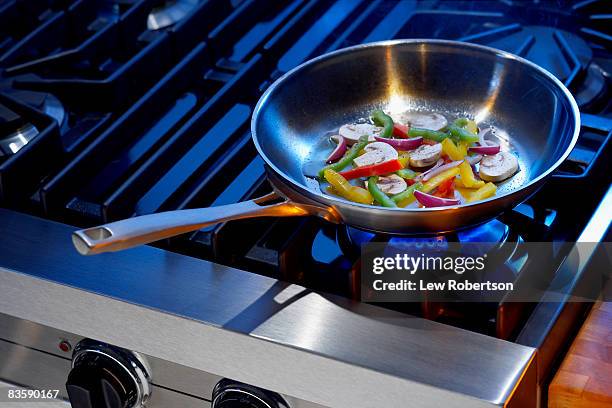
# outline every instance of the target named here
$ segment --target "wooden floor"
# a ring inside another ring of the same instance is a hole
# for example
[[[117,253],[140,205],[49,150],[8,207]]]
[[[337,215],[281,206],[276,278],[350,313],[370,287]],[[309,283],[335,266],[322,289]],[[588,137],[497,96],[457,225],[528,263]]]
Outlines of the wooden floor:
[[[612,408],[612,302],[598,302],[594,306],[576,338],[549,388],[549,408]]]

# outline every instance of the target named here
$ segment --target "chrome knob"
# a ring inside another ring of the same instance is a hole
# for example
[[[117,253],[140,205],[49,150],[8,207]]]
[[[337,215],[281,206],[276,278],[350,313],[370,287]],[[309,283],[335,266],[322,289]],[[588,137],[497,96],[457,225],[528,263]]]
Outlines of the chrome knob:
[[[72,363],[72,368],[65,385],[73,408],[131,408],[142,407],[149,397],[151,391],[149,370],[145,360],[137,353],[92,340],[83,340],[74,348]]]
[[[223,379],[214,387],[211,408],[289,408],[289,406],[279,394],[266,390],[246,384],[227,379]]]

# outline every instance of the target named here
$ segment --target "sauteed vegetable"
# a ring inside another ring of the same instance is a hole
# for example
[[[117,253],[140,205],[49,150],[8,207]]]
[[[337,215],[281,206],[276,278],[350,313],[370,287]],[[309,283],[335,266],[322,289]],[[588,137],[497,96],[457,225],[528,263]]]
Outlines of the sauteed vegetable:
[[[491,128],[479,129],[477,123],[467,118],[459,118],[449,123],[446,117],[438,113],[405,112],[396,121],[380,109],[371,113],[371,122],[346,124],[340,127],[337,135],[331,136],[336,145],[327,160],[327,165],[320,170],[319,178],[322,183],[328,183],[324,191],[355,202],[386,207],[405,207],[411,205],[422,207],[440,207],[451,206],[483,200],[495,195],[497,191],[496,184],[513,176],[518,170],[518,160],[514,153],[502,150],[500,145],[486,138]]]

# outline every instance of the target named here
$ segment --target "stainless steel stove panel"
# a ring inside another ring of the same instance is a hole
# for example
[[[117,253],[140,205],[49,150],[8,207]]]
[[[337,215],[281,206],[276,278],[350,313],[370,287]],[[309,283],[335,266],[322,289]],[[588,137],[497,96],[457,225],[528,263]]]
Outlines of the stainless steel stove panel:
[[[303,400],[334,407],[402,406],[408,394],[417,406],[490,406],[504,404],[534,354],[534,349],[459,329],[331,296],[317,294],[295,285],[147,247],[96,258],[83,258],[68,250],[70,243],[67,238],[69,227],[0,209],[0,294],[0,312],[102,341],[191,368],[263,387]],[[16,241],[21,246],[19,251],[11,249]],[[27,256],[35,247],[39,256]]]

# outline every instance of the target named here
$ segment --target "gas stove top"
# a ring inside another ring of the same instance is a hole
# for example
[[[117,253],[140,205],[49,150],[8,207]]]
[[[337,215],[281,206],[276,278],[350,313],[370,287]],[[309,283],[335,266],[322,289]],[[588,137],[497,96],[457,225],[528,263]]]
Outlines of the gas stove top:
[[[549,70],[569,88],[581,108],[582,127],[578,144],[566,161],[540,192],[519,206],[487,224],[450,235],[419,237],[387,237],[332,224],[316,219],[264,219],[228,222],[153,245],[163,251],[192,257],[357,301],[360,297],[359,244],[374,241],[427,245],[442,242],[495,242],[505,246],[518,242],[577,242],[598,215],[609,213],[612,118],[611,86],[612,62],[611,9],[607,1],[478,1],[296,0],[270,3],[258,0],[176,1],[139,0],[91,1],[47,0],[43,2],[0,1],[0,204],[11,211],[82,228],[126,217],[176,209],[218,206],[256,197],[272,191],[264,176],[264,165],[250,140],[249,119],[258,97],[279,76],[312,57],[350,45],[396,38],[433,38],[459,40],[488,45],[520,55]],[[504,301],[476,306],[458,303],[378,304],[386,308],[536,348],[542,345],[526,334],[540,312],[538,305]],[[541,272],[550,283],[563,267],[564,255],[551,256],[550,270]],[[526,274],[535,273],[527,267],[515,271],[517,283]],[[589,240],[606,241],[604,233],[589,236]]]
[[[460,241],[484,242],[522,238],[530,241],[575,240],[607,189],[609,178],[604,166],[610,157],[609,134],[612,117],[609,82],[612,57],[606,32],[598,30],[606,20],[604,2],[555,4],[548,2],[351,2],[291,2],[263,10],[257,2],[245,1],[233,6],[226,2],[182,2],[182,13],[174,14],[153,2],[52,3],[39,13],[44,24],[34,25],[27,34],[20,32],[32,17],[16,4],[7,3],[5,36],[1,50],[3,114],[6,135],[0,169],[3,201],[13,208],[80,226],[166,210],[223,205],[258,196],[271,190],[264,178],[264,167],[249,139],[248,120],[258,96],[273,79],[319,53],[359,43],[394,38],[442,38],[475,42],[500,48],[528,58],[552,72],[573,91],[583,111],[584,124],[578,146],[544,191],[499,219],[453,238]],[[354,265],[358,260],[344,241],[353,234],[313,219],[229,222],[157,245],[165,249],[224,264],[357,299]],[[570,183],[573,189],[588,189],[588,197],[578,208],[564,197]],[[173,24],[160,17],[165,11],[178,20]]]

